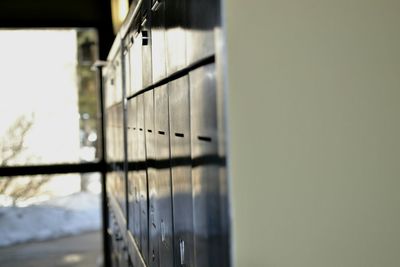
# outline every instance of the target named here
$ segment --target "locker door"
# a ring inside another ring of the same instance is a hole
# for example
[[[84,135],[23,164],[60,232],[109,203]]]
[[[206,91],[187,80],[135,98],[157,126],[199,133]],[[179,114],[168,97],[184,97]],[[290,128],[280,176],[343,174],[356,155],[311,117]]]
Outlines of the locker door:
[[[186,76],[168,84],[170,119],[171,160],[171,166],[173,190],[173,208],[174,230],[174,248],[175,264],[179,266],[194,266],[193,257],[193,212],[192,189],[190,140],[190,119],[189,96],[189,88],[188,77]]]
[[[152,24],[151,28],[152,46],[152,63],[153,83],[157,82],[166,76],[166,54],[165,31],[165,1],[159,0],[152,0],[152,5],[151,9],[152,15]]]
[[[154,94],[152,90],[144,93],[145,126],[146,146],[146,155],[149,197],[149,266],[158,266],[158,256],[159,258],[158,247],[159,229],[160,228],[156,227],[158,219],[157,214],[158,216],[157,195],[158,195],[157,188],[157,174],[154,163],[155,158],[156,154],[155,147],[155,138],[154,115]]]
[[[137,99],[133,98],[128,101],[128,112],[127,116],[128,120],[128,132],[127,136],[128,146],[128,193],[129,209],[128,228],[131,232],[134,238],[140,248],[140,208],[139,185],[137,168],[138,148],[138,135],[137,116],[138,118],[137,109]]]
[[[187,36],[187,56],[188,64],[191,64],[199,60],[212,55],[215,53],[215,41],[214,37],[216,28],[219,27],[219,9],[220,1],[210,0],[204,0],[200,1],[196,0],[188,0],[187,3],[188,25]]]
[[[186,1],[182,0],[177,0],[173,1],[166,1],[166,33],[167,63],[167,76],[185,67],[186,65]]]
[[[196,253],[195,258],[196,266],[222,266],[226,263],[224,258],[226,249],[222,232],[221,203],[220,186],[218,146],[217,96],[216,92],[215,65],[209,65],[193,71],[189,74],[190,80],[191,130],[192,164],[193,194],[195,246]]]
[[[168,98],[167,85],[162,86],[154,89],[155,101],[155,119],[156,141],[157,180],[158,180],[158,196],[159,213],[158,215],[159,219],[156,225],[160,230],[159,246],[160,262],[160,266],[173,266],[173,230],[171,187],[171,179],[169,159],[170,159],[169,129],[168,104]]]
[[[146,162],[146,156],[144,126],[144,101],[143,94],[137,96],[137,110],[138,116],[137,121],[139,129],[138,134],[138,156],[139,168],[138,172],[139,180],[139,186],[140,208],[140,228],[141,252],[144,259],[147,264],[148,260],[148,198],[148,190],[147,192],[148,185],[146,167],[145,160]]]

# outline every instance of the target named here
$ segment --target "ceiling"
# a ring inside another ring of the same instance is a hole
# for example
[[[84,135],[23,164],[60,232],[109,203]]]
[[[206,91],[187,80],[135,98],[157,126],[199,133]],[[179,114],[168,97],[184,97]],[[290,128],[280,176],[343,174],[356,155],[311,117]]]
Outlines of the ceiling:
[[[105,59],[114,39],[111,16],[111,7],[110,0],[70,0],[66,1],[44,0],[0,0],[0,28],[24,28],[47,27],[61,27],[65,28],[78,27],[93,27],[98,30],[100,43],[99,42],[101,59]]]

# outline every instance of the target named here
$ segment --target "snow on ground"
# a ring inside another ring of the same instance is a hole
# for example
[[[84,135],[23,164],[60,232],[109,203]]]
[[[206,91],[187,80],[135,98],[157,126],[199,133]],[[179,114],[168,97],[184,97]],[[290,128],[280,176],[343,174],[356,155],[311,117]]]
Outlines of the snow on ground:
[[[0,247],[33,240],[45,240],[69,235],[78,234],[82,232],[96,230],[100,229],[101,224],[100,219],[100,196],[89,193],[77,193],[72,195],[60,198],[53,199],[48,201],[26,207],[0,207]]]

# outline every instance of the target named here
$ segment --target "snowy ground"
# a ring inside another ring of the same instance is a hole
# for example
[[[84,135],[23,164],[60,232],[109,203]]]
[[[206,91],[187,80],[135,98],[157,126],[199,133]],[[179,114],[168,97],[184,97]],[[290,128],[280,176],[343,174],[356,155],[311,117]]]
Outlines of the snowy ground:
[[[81,233],[87,231],[99,230],[101,225],[100,218],[100,199],[99,195],[88,193],[78,193],[66,197],[58,198],[26,207],[0,207],[0,247],[33,240],[44,240]]]

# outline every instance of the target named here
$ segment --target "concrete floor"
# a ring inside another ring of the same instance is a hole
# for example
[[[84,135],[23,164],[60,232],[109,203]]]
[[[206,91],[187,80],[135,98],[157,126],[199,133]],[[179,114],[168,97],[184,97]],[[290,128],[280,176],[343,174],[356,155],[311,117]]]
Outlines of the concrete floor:
[[[101,260],[102,251],[101,234],[100,232],[92,232],[48,241],[27,243],[4,248],[0,248],[0,267],[98,267]]]

